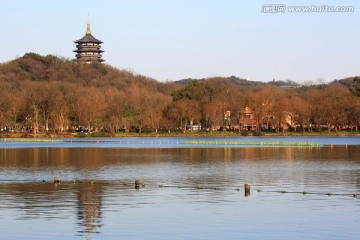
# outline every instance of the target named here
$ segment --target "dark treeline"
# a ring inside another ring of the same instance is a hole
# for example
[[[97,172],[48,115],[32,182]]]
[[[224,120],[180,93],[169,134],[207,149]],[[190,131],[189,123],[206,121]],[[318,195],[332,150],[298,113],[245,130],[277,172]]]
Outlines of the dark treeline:
[[[176,129],[184,129],[190,124],[200,125],[204,129],[211,131],[220,128],[225,129],[234,126],[242,127],[240,122],[246,107],[251,109],[256,131],[263,129],[266,116],[266,129],[272,129],[276,131],[287,129],[294,131],[319,130],[324,126],[335,131],[344,126],[356,130],[360,124],[360,78],[356,77],[327,84],[283,88],[271,83],[241,84],[219,77],[181,83],[166,82],[162,83],[150,78],[135,74],[129,71],[120,70],[104,64],[82,64],[50,55],[42,56],[33,53],[29,53],[12,61],[0,64],[0,126],[2,131],[41,133],[42,132],[54,132],[58,133],[71,131],[88,130],[115,132],[122,131],[154,131]],[[230,111],[228,117],[223,114]],[[291,117],[291,123],[287,120]]]

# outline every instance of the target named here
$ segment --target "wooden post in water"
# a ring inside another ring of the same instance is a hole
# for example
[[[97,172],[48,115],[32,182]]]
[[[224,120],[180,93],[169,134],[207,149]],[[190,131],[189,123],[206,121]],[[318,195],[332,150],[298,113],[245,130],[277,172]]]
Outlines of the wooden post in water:
[[[135,180],[135,189],[140,189],[140,180]]]
[[[250,195],[250,185],[249,184],[245,184],[244,186],[244,190],[245,194],[246,197]]]
[[[60,180],[58,176],[55,176],[54,179],[54,183],[60,183]]]

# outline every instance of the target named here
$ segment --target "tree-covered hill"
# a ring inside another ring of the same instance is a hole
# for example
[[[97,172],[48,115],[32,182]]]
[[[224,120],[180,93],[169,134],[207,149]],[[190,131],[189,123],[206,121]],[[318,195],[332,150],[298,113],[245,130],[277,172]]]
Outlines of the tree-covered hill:
[[[224,81],[235,87],[257,87],[269,85],[281,87],[298,87],[301,85],[291,80],[282,81],[284,80],[271,81],[267,82],[268,83],[257,81],[252,81],[244,79],[235,76],[231,76],[229,77],[218,77],[220,78]],[[176,81],[174,82],[181,85],[185,85],[193,81],[204,81],[208,80],[204,78],[200,79],[196,79],[188,78],[189,79],[184,79]]]
[[[202,129],[212,131],[220,128],[234,129],[234,125],[243,129],[241,120],[246,114],[244,108],[251,109],[251,126],[256,130],[264,129],[277,131],[287,129],[295,131],[299,128],[304,130],[322,129],[324,125],[329,129],[358,128],[360,124],[360,77],[355,77],[320,85],[302,86],[290,81],[273,81],[266,83],[242,79],[235,77],[216,77],[204,79],[187,79],[175,82],[160,82],[148,77],[100,63],[84,64],[51,55],[43,56],[33,53],[27,53],[22,57],[0,64],[0,132],[16,132],[36,134],[40,132],[68,132],[88,130],[113,132],[126,131],[142,132],[145,128],[149,131],[183,129],[189,124],[201,125]]]
[[[80,64],[75,61],[62,58],[51,55],[44,56],[34,53],[28,53],[23,56],[9,62],[0,64],[0,82],[16,83],[18,84],[22,81],[28,80],[33,81],[59,82],[79,84],[85,87],[114,87],[120,90],[131,84],[142,86],[150,90],[167,92],[172,91],[171,86],[163,86],[166,85],[172,85],[170,84],[163,84],[151,78],[147,77],[125,70],[120,70],[109,65],[97,63],[87,64]]]
[[[355,76],[357,77],[351,77],[339,80],[336,80],[332,83],[339,83],[350,89],[351,92],[355,95],[359,97],[360,97],[360,76]]]

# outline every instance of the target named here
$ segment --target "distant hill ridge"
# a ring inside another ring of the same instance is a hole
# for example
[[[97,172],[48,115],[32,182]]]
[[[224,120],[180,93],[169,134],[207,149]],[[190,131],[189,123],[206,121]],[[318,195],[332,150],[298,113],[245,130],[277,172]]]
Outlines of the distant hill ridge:
[[[289,80],[284,80],[286,81],[280,80],[274,81],[270,81],[266,83],[264,82],[254,81],[243,79],[235,76],[232,76],[228,77],[219,77],[221,78],[225,81],[236,87],[252,87],[270,85],[280,87],[300,87],[301,85],[293,81]],[[185,85],[193,81],[202,81],[207,80],[204,78],[200,79],[196,79],[188,78],[189,79],[184,79],[176,81],[175,82],[175,83],[183,85]]]
[[[44,56],[30,52],[21,57],[15,59],[11,61],[0,64],[0,81],[20,81],[24,80],[41,81],[57,81],[81,84],[85,86],[91,86],[95,87],[110,86],[121,88],[129,84],[138,84],[151,89],[157,90],[160,88],[162,92],[169,92],[177,88],[182,87],[192,81],[206,81],[212,78],[205,78],[197,79],[189,78],[176,81],[163,83],[152,78],[137,74],[127,70],[121,70],[106,64],[95,63],[91,64],[79,64],[75,61],[51,55]],[[234,76],[228,77],[216,77],[232,86],[240,88],[245,87],[271,86],[285,88],[295,88],[304,86],[296,82],[289,80],[275,80],[267,82],[254,81],[248,80]],[[357,85],[359,81],[354,81],[355,77],[349,77],[333,81],[327,84],[338,83],[348,88],[353,88]]]

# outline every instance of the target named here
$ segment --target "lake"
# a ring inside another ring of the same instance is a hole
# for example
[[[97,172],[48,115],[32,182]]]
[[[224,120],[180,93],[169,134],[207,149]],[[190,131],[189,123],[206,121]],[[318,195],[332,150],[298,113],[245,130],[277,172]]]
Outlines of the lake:
[[[62,139],[52,142],[45,140],[41,142],[23,141],[0,141],[0,219],[1,239],[214,239],[360,239],[360,198],[354,194],[360,193],[360,137],[242,137],[238,138],[120,138],[98,139]],[[320,147],[298,146],[285,146],[294,142],[307,143],[320,143]],[[244,183],[252,185],[250,194],[244,192]],[[208,141],[210,144],[188,144],[189,141]],[[141,187],[135,190],[135,179],[141,180]],[[54,175],[61,179],[60,183],[53,183]]]

